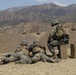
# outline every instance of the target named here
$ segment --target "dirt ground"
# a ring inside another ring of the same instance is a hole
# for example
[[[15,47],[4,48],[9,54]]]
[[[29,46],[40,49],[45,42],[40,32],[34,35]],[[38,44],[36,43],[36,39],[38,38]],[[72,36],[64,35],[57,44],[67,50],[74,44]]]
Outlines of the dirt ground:
[[[34,64],[21,64],[23,65],[19,64],[17,64],[13,63],[15,62],[4,65],[0,65],[0,75],[76,75],[76,59],[73,59],[68,57],[68,59],[62,60],[60,61],[62,62],[56,63],[52,63],[44,62],[40,62],[40,61]],[[7,52],[13,51],[18,45],[19,47],[20,42],[24,39],[28,40],[29,43],[30,40],[28,39],[39,39],[40,41],[44,41],[42,42],[41,43],[46,46],[46,42],[45,44],[47,37],[48,34],[44,33],[41,33],[41,35],[36,35],[36,33],[32,33],[30,37],[30,34],[21,35],[23,34],[19,35],[8,36],[6,37],[7,36],[1,37],[0,38],[0,43],[1,41],[0,48],[1,46],[0,51],[0,55],[2,55],[2,53]],[[70,50],[66,51],[68,52],[68,55],[70,55]],[[75,37],[72,37],[72,41],[73,41]],[[32,42],[34,40],[31,40],[31,44]],[[28,36],[25,36],[26,35]]]
[[[76,59],[75,58],[71,58],[67,57],[69,58],[59,61],[61,62],[56,63],[42,62],[40,61],[36,63],[32,64],[16,64],[13,62],[8,64],[2,65],[0,65],[0,75],[76,75]],[[70,49],[67,50],[68,56],[70,56]],[[49,52],[46,53],[51,54]]]
[[[69,59],[69,58],[66,60],[60,60],[62,61],[58,63],[54,63],[42,62],[38,62],[34,64],[21,64],[23,65],[12,63],[4,65],[0,65],[0,75],[76,75],[76,59]]]

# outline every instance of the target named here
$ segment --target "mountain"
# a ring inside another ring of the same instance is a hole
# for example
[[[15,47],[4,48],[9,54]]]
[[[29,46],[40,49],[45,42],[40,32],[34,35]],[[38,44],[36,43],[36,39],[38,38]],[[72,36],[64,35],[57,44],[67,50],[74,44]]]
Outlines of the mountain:
[[[68,31],[71,27],[72,25],[75,26],[76,29],[76,23],[73,22],[75,22],[76,10],[76,5],[74,4],[64,7],[56,5],[56,4],[51,3],[49,4],[44,4],[40,5],[28,6],[10,8],[2,11],[0,11],[0,52],[7,52],[14,51],[20,44],[22,40],[26,40],[30,45],[34,40],[39,40],[41,43],[42,44],[47,47],[47,39],[49,34],[51,30],[51,27],[50,22],[55,19],[57,19],[64,23],[63,25],[66,29]],[[75,41],[74,39],[73,41]],[[65,23],[66,22],[68,23]]]
[[[65,22],[75,22],[76,20],[76,4],[73,4],[65,7],[57,5],[53,3],[49,3],[49,4],[36,5],[32,6],[27,6],[17,7],[11,8],[1,11],[0,12],[0,26],[5,25],[15,25],[21,23],[30,22],[34,21],[41,22],[48,22],[48,23],[55,19],[57,19],[64,23]]]

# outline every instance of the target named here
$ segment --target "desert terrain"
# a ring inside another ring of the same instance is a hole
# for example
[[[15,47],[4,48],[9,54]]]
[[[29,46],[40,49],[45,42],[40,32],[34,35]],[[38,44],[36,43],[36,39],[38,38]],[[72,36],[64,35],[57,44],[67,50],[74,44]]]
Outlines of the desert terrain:
[[[66,29],[66,31],[69,31],[70,37],[70,41],[68,45],[67,46],[67,56],[68,58],[57,63],[53,63],[43,62],[40,61],[34,64],[16,64],[13,62],[8,64],[2,65],[0,65],[0,75],[76,75],[76,58],[70,58],[71,55],[70,44],[74,43],[76,44],[76,12],[76,4],[72,4],[68,6],[60,6],[53,3],[48,3],[50,4],[45,4],[29,6],[25,6],[9,8],[4,10],[0,10],[0,59],[4,53],[7,53],[15,51],[15,50],[20,44],[22,40],[26,40],[28,43],[28,45],[33,44],[31,43],[35,40],[39,40],[41,44],[42,44],[46,47],[48,56],[49,55],[51,55],[47,47],[47,40],[49,35],[51,31],[51,22],[54,20],[59,20],[61,23]]]
[[[42,23],[42,24],[43,25],[39,24],[35,26],[35,24],[38,24],[34,22],[34,23],[21,24],[16,26],[6,26],[1,29],[0,27],[0,56],[1,58],[2,54],[14,51],[20,44],[20,43],[22,40],[26,40],[27,41],[29,45],[35,40],[39,40],[41,43],[42,44],[45,46],[46,46],[47,50],[47,54],[51,55],[51,54],[48,49],[47,46],[47,41],[49,33],[51,28],[50,28],[49,24]],[[76,75],[76,59],[72,58],[69,58],[70,54],[70,45],[69,43],[67,49],[68,59],[62,60],[58,63],[54,63],[42,62],[40,61],[34,64],[15,64],[14,62],[4,65],[0,65],[0,75]],[[72,40],[70,40],[70,43],[74,41],[76,37],[74,36],[75,34],[75,30],[73,35],[73,31],[72,34],[70,37],[72,37]],[[70,25],[72,24],[67,24],[63,25],[67,27],[64,27],[68,29],[66,30],[70,29]]]
[[[68,59],[66,60],[61,60],[61,62],[57,63],[52,63],[42,62],[38,62],[34,64],[29,64],[31,65],[27,64],[23,64],[23,65],[11,63],[6,65],[0,65],[0,75],[6,75],[4,74],[9,75],[76,75],[76,62],[75,64],[76,60],[76,59]]]

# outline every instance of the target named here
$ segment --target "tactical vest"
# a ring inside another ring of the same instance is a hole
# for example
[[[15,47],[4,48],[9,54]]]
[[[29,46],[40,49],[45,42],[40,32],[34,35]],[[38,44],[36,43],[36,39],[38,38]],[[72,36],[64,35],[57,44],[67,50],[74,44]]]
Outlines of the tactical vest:
[[[22,52],[26,55],[29,56],[29,52],[30,53],[28,49],[26,48],[28,47],[21,47],[19,48],[21,51]]]
[[[21,52],[22,52],[26,55],[29,56],[29,51],[26,49],[22,49]]]
[[[39,47],[40,46],[37,46],[33,48],[32,52],[35,53],[39,53],[37,52],[44,53],[45,53],[44,49]]]
[[[63,26],[57,26],[56,33],[57,37],[59,37],[59,38],[64,35],[66,34],[66,32]]]

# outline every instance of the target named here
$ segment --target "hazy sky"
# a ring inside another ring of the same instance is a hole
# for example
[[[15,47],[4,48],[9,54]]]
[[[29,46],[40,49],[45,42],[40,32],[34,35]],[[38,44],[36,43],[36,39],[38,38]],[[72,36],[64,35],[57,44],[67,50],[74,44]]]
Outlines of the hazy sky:
[[[52,3],[50,2],[63,6],[72,4],[76,4],[76,0],[0,0],[0,10],[2,10],[13,7],[26,6],[36,5],[46,3]]]

